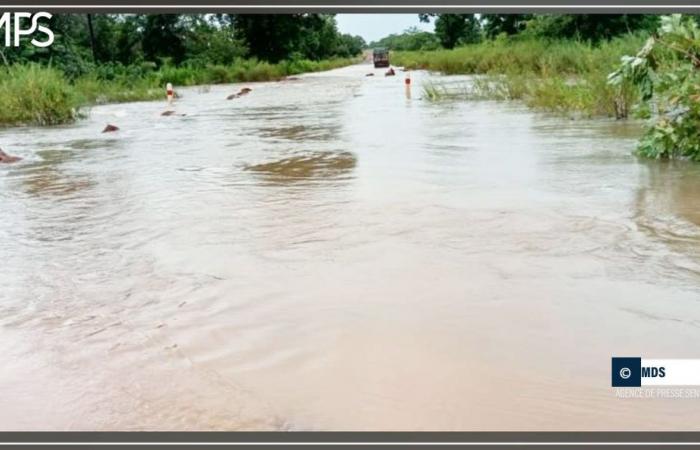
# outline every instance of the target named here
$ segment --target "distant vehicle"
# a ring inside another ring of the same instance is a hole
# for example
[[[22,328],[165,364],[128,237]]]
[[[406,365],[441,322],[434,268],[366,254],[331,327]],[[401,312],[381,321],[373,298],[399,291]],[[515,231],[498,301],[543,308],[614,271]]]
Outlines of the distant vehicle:
[[[389,53],[388,49],[384,48],[375,48],[373,51],[373,60],[375,68],[385,67],[389,67],[390,63],[389,62]]]

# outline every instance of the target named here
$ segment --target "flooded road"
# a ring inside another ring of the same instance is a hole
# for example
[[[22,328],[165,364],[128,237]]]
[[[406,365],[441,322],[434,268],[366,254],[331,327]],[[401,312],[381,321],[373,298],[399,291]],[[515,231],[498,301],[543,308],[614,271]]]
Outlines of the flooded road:
[[[69,127],[0,129],[0,148],[26,158],[22,163],[0,167],[0,366],[0,430],[699,430],[700,399],[619,399],[610,386],[610,356],[700,358],[700,165],[637,161],[630,153],[640,132],[637,124],[609,121],[576,121],[536,114],[517,104],[490,102],[429,102],[420,100],[421,73],[414,73],[413,100],[404,98],[403,75],[364,77],[373,68],[361,65],[280,82],[184,89],[174,109],[185,116],[160,117],[165,103],[135,103],[94,107],[89,118]],[[246,85],[254,91],[230,102],[225,98]],[[106,122],[120,126],[118,133],[100,134]]]

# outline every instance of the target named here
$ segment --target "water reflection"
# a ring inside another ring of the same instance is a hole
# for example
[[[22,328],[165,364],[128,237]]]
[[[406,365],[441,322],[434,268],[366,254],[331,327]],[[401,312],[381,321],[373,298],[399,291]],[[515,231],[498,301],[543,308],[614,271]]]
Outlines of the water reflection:
[[[27,193],[38,196],[47,195],[61,197],[65,197],[72,196],[81,191],[94,187],[95,183],[90,177],[83,175],[76,175],[65,172],[50,166],[41,166],[27,174],[21,179],[24,185]]]
[[[637,244],[633,250],[646,258],[647,264],[655,265],[659,275],[671,276],[675,273],[686,273],[693,278],[688,282],[692,286],[700,282],[700,209],[698,208],[700,196],[700,166],[687,162],[651,161],[640,161],[645,169],[641,173],[634,203],[635,213],[634,217],[638,228],[649,237],[650,241]]]
[[[637,195],[636,203],[638,210],[638,217],[642,218],[653,217],[658,218],[660,210],[669,210],[673,215],[684,219],[696,227],[688,227],[688,233],[697,237],[700,225],[700,165],[688,162],[678,161],[641,161],[645,168]]]
[[[296,141],[306,141],[310,140],[329,141],[337,137],[341,129],[340,125],[324,126],[319,125],[315,126],[297,125],[286,127],[264,127],[259,130],[261,136],[267,138],[286,139]]]
[[[40,150],[35,153],[39,159],[27,162],[18,171],[13,174],[21,183],[29,195],[43,196],[69,197],[94,186],[95,182],[89,175],[77,173],[69,169],[62,169],[61,166],[78,158],[81,153],[75,150]]]
[[[297,155],[270,162],[251,165],[244,168],[261,176],[266,182],[283,184],[287,183],[322,179],[329,180],[347,178],[358,163],[355,154],[348,152],[316,152],[308,154]]]

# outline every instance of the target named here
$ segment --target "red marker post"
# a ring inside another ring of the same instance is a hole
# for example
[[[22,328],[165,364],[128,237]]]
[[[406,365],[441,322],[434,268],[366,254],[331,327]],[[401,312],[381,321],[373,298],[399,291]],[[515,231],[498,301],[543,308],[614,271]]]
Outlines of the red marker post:
[[[407,99],[411,99],[411,79],[410,72],[406,70],[405,85],[405,94]]]
[[[174,94],[173,87],[171,83],[167,83],[166,88],[166,93],[168,104],[168,105],[172,105]]]

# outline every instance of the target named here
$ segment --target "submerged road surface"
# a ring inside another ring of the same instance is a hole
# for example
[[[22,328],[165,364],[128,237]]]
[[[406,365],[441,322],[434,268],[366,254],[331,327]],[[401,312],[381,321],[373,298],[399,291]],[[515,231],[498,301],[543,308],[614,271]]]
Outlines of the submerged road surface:
[[[630,153],[640,132],[637,124],[609,121],[577,121],[536,114],[517,104],[490,102],[431,102],[420,100],[421,73],[413,73],[413,101],[404,97],[403,72],[389,79],[365,64],[282,82],[185,89],[173,109],[186,116],[161,117],[164,101],[93,107],[88,119],[66,127],[0,129],[0,147],[26,159],[0,168],[0,429],[9,430],[281,430],[697,430],[700,426],[700,399],[621,399],[610,386],[610,356],[700,358],[700,165],[637,161]],[[224,98],[246,86],[253,89],[249,95],[229,101]],[[107,122],[121,127],[119,132],[100,134]]]

